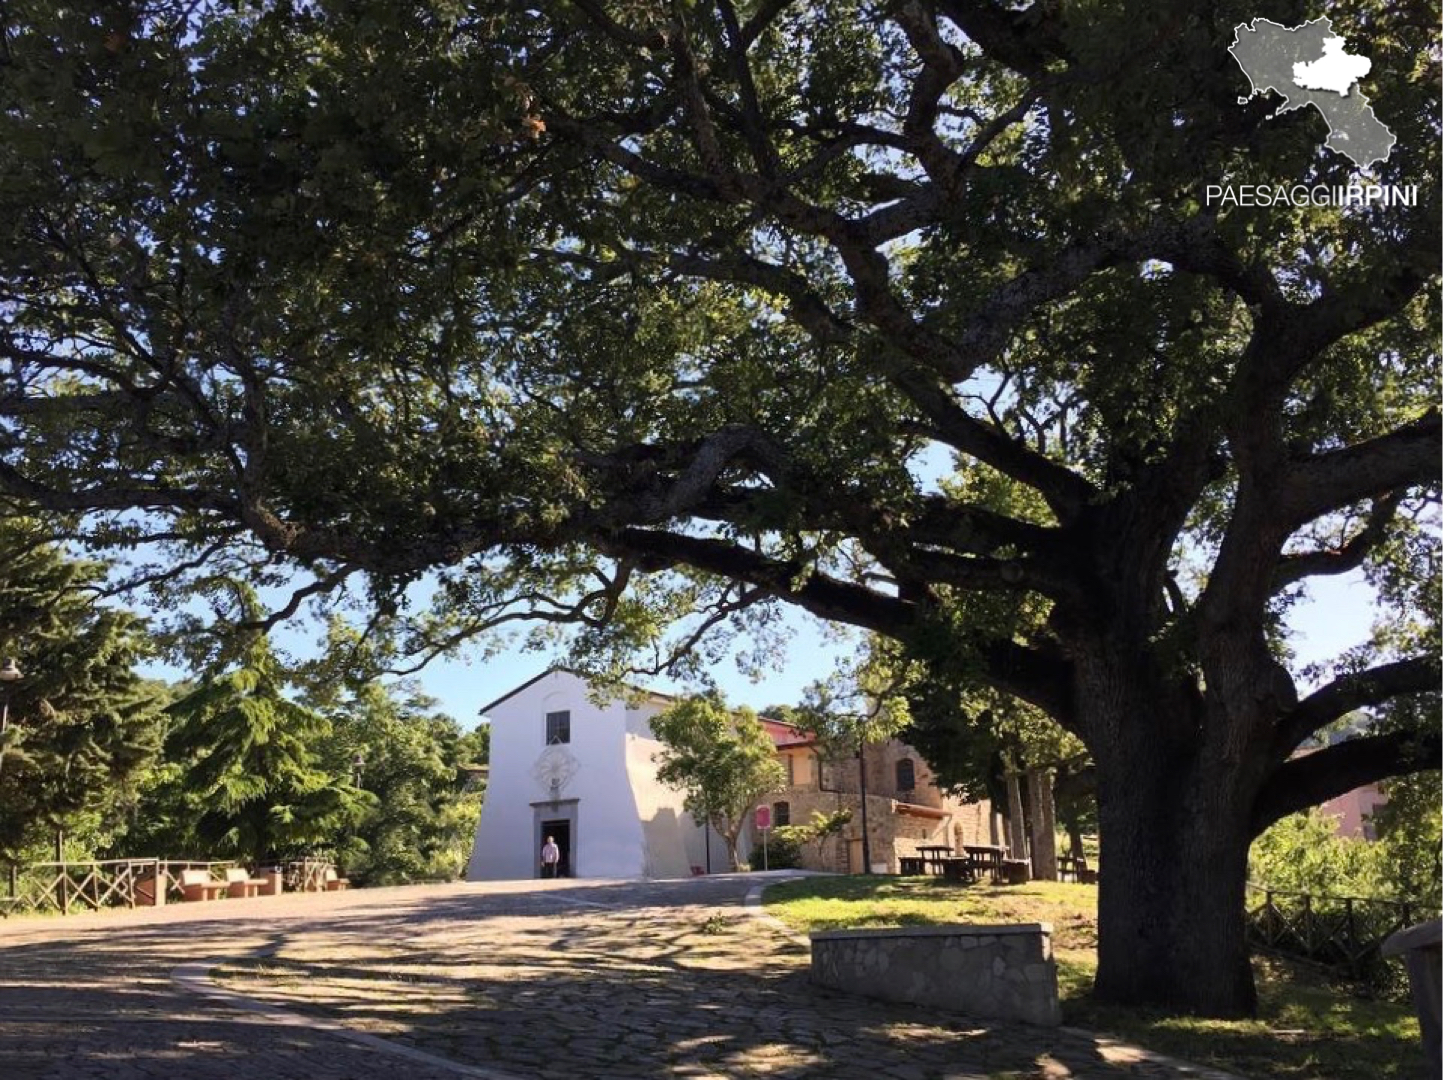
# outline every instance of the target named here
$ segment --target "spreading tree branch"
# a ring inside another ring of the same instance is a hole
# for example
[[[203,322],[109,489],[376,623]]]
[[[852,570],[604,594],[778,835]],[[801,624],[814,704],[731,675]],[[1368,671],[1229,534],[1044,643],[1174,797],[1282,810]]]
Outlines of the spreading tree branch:
[[[1322,803],[1362,786],[1392,777],[1443,767],[1443,736],[1434,731],[1420,734],[1401,732],[1352,739],[1287,761],[1277,769],[1255,802],[1251,822],[1252,835],[1256,836],[1283,817]]]
[[[1405,694],[1422,693],[1439,689],[1443,669],[1437,656],[1417,656],[1339,677],[1301,700],[1278,724],[1274,747],[1275,757],[1281,761],[1305,740],[1327,725],[1356,709],[1371,705],[1378,705]]]
[[[598,538],[598,546],[609,555],[635,558],[642,570],[652,572],[684,565],[746,582],[766,591],[769,595],[794,603],[822,618],[847,623],[900,638],[915,620],[913,604],[833,577],[793,560],[779,560],[725,541],[641,528],[624,528]]]
[[[1377,500],[1363,528],[1335,550],[1319,550],[1285,555],[1280,559],[1273,576],[1272,588],[1275,593],[1309,577],[1337,575],[1347,573],[1361,566],[1369,554],[1387,539],[1391,525],[1402,500],[1401,492],[1390,492]]]
[[[1293,529],[1326,513],[1339,509],[1380,492],[1438,482],[1443,473],[1438,448],[1443,429],[1438,408],[1432,408],[1413,422],[1378,437],[1341,449],[1314,455],[1292,465],[1284,497],[1278,500],[1279,512],[1286,524]]]

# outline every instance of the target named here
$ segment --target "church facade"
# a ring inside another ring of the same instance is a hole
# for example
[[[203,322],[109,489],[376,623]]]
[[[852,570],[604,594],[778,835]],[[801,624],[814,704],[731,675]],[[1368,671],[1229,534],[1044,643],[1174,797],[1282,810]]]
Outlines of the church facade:
[[[684,877],[705,866],[708,837],[684,809],[682,793],[658,782],[653,757],[660,749],[648,720],[673,702],[665,695],[642,691],[628,697],[597,702],[587,681],[568,671],[553,668],[481,709],[491,726],[491,764],[488,787],[467,872],[467,880],[523,879],[540,877],[540,849],[547,836],[553,836],[562,853],[561,871],[565,876],[622,879]],[[718,857],[719,840],[711,839],[713,863]]]

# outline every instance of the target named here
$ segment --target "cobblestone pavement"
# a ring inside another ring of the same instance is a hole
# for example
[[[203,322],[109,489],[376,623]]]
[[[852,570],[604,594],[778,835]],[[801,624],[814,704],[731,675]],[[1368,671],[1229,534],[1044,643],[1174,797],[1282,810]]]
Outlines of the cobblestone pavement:
[[[235,901],[49,920],[12,920],[0,925],[0,1077],[4,1080],[366,1080],[370,1078],[511,1080],[785,1078],[828,1080],[1063,1080],[1068,1077],[1149,1080],[1208,1074],[1150,1060],[1079,1033],[975,1021],[922,1008],[865,1001],[809,985],[805,945],[743,911],[741,900],[756,878],[741,874],[671,883],[533,882],[421,887]],[[214,985],[262,1004],[212,996]]]

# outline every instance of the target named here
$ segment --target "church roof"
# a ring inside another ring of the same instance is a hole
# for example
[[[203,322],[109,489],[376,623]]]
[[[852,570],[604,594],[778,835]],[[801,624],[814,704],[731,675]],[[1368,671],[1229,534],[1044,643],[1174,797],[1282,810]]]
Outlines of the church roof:
[[[496,699],[481,707],[477,712],[482,716],[486,715],[495,707],[534,685],[553,673],[562,672],[573,675],[585,681],[586,677],[582,673],[560,665],[553,665],[532,678],[508,691]],[[678,700],[675,696],[628,684],[622,684],[623,689],[637,693],[659,702],[668,703]]]
[[[783,749],[811,745],[817,741],[813,733],[797,725],[767,717],[762,716],[757,718],[778,749]]]

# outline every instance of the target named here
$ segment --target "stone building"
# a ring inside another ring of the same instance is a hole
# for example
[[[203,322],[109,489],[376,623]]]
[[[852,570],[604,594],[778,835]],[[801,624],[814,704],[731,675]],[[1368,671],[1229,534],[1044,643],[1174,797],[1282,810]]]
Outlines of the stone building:
[[[722,868],[726,858],[720,840],[686,811],[682,792],[659,782],[655,758],[661,747],[650,729],[650,719],[677,699],[635,687],[629,694],[599,700],[596,688],[574,673],[555,667],[511,690],[480,710],[490,721],[491,757],[486,795],[467,872],[468,880],[524,879],[540,876],[539,851],[546,837],[555,837],[566,875],[600,878],[672,878]],[[966,804],[944,796],[932,781],[931,770],[913,750],[896,740],[866,747],[867,822],[873,868],[881,872],[897,872],[900,858],[917,854],[918,845],[988,843],[996,836],[988,803]],[[862,867],[860,779],[855,756],[836,763],[825,761],[814,737],[793,725],[762,719],[788,772],[788,786],[768,798],[776,824],[806,823],[814,810],[853,809],[853,818],[840,837],[830,838],[819,851],[807,844],[804,866],[845,872]],[[760,838],[744,831],[739,848],[743,859]]]
[[[902,856],[916,856],[922,846],[947,846],[957,849],[970,844],[1003,844],[1002,823],[989,801],[966,802],[944,793],[937,785],[932,771],[915,749],[898,740],[894,739],[864,747],[867,835],[873,872],[898,873]],[[863,869],[862,773],[855,753],[840,760],[827,759],[815,738],[799,727],[779,721],[762,718],[787,772],[788,786],[768,797],[773,827],[808,824],[814,812],[832,813],[843,808],[852,810],[852,818],[839,835],[821,843],[803,845],[802,861],[804,868],[854,873]]]

